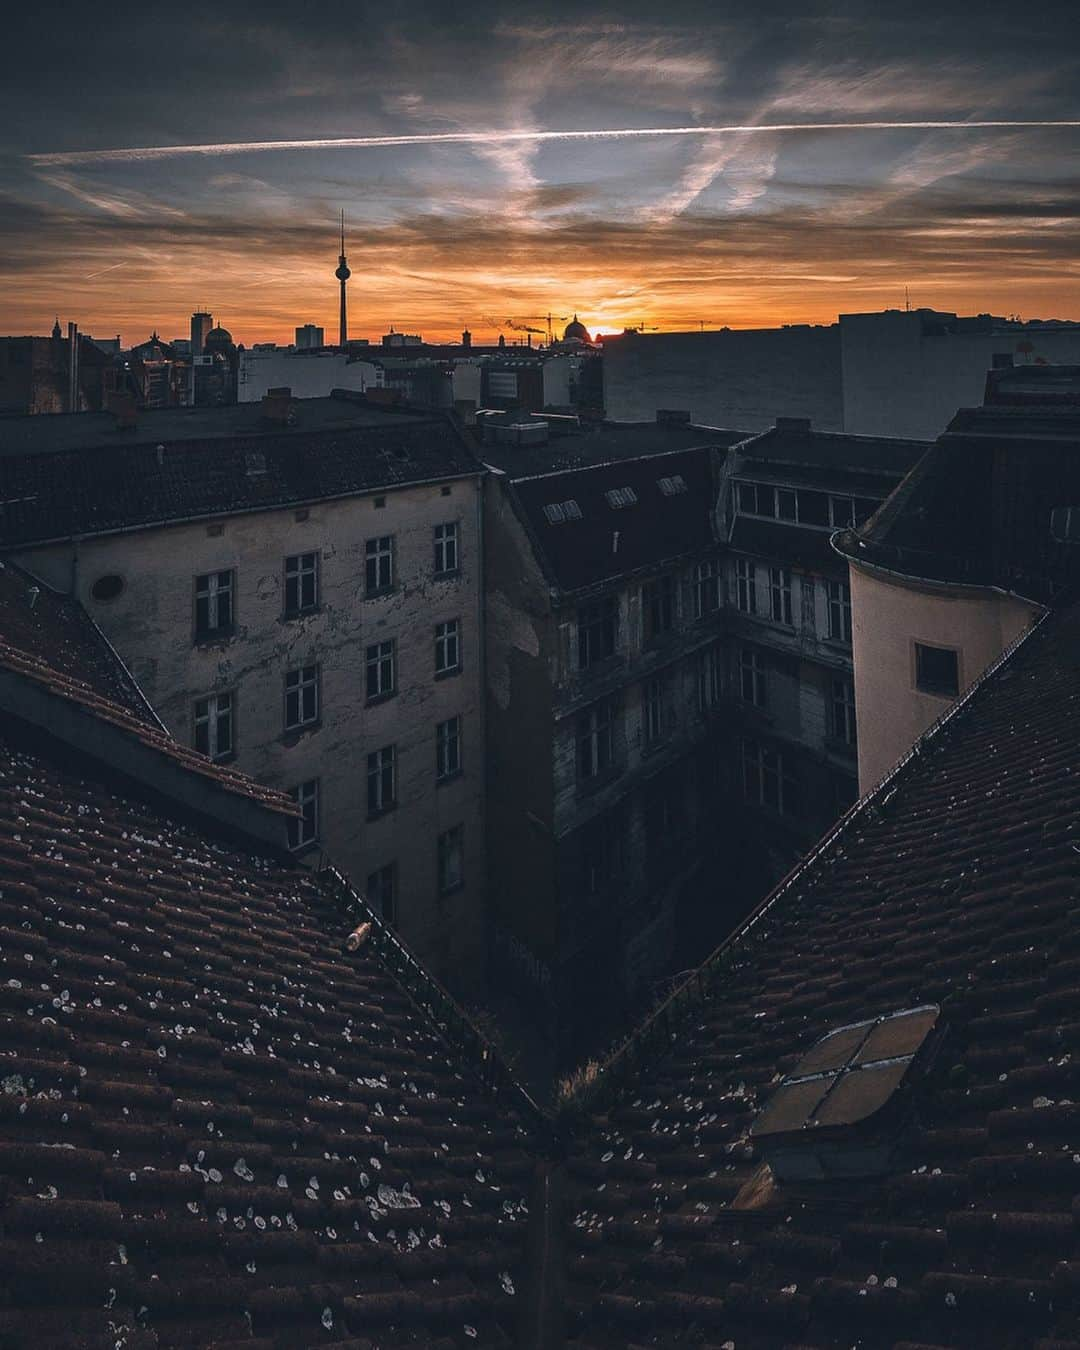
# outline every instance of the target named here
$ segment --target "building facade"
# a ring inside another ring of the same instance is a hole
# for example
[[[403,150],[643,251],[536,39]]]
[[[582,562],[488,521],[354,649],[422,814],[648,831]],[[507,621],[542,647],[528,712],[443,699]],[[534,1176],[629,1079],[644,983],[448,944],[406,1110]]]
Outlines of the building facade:
[[[479,985],[484,961],[482,614],[480,599],[480,470],[449,423],[326,400],[327,408],[300,406],[292,424],[262,425],[261,434],[174,441],[175,432],[205,426],[214,414],[146,415],[121,453],[108,444],[52,455],[2,457],[9,483],[23,475],[47,476],[54,500],[67,500],[70,510],[12,520],[7,542],[30,571],[79,598],[126,663],[159,716],[179,741],[291,794],[304,811],[293,827],[293,849],[313,862],[325,856],[346,873],[440,977],[462,990]],[[94,482],[128,481],[120,502],[107,506]]]
[[[489,863],[497,969],[531,990],[564,1049],[578,1049],[619,1010],[624,1015],[680,964],[680,954],[717,942],[856,795],[856,728],[847,568],[828,546],[836,522],[866,518],[924,447],[813,434],[803,423],[729,446],[724,433],[684,426],[673,428],[691,447],[661,452],[665,427],[654,427],[657,452],[564,471],[513,472],[515,451],[502,453],[504,472],[490,480],[486,516],[488,608]],[[707,911],[699,903],[705,876],[712,896]],[[523,446],[515,454],[523,467],[537,451]]]

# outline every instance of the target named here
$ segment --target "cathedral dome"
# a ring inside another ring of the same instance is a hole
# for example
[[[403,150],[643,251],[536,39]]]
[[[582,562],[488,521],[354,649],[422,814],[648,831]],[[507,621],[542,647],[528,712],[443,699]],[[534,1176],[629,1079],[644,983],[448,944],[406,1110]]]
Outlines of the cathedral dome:
[[[564,330],[563,341],[567,342],[578,341],[591,344],[591,339],[587,328],[579,322],[576,312],[573,319]]]
[[[231,333],[224,327],[218,326],[213,328],[208,332],[204,341],[204,346],[215,345],[231,345],[233,341]]]

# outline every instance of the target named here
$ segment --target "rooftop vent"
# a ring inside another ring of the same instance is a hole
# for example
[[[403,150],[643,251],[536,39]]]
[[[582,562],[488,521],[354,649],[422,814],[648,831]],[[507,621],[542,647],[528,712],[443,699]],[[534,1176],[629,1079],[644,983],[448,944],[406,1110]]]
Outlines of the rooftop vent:
[[[658,478],[658,485],[662,494],[668,497],[688,492],[687,485],[681,474]]]
[[[823,1036],[785,1077],[751,1128],[751,1136],[778,1180],[797,1181],[881,1175],[892,1167],[912,1108],[913,1084],[924,1074],[940,1046],[939,1005],[927,1004],[836,1028]]]
[[[612,510],[624,509],[637,503],[637,494],[633,488],[626,486],[605,491],[604,496]]]
[[[576,500],[572,499],[561,503],[550,503],[545,505],[543,509],[546,518],[550,524],[560,524],[572,520],[582,520],[582,513],[579,505]]]

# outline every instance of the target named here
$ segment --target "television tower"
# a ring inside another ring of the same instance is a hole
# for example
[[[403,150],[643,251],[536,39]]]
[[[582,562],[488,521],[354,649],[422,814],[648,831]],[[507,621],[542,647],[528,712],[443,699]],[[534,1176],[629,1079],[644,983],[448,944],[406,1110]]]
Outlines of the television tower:
[[[351,274],[346,262],[344,232],[344,210],[341,214],[341,250],[339,258],[339,264],[334,274],[340,282],[340,326],[339,345],[344,349],[347,344],[347,320],[346,297],[346,284]]]

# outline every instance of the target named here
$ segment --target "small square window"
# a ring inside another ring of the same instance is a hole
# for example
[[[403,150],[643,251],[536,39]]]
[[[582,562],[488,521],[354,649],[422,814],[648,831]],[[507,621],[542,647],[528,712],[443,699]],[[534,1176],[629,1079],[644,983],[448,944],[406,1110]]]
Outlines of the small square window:
[[[386,496],[378,496],[374,498],[374,505],[375,509],[381,509],[386,507]]]
[[[959,694],[959,672],[958,651],[951,649],[928,645],[915,642],[916,673],[916,687],[921,691],[941,696],[954,697]]]

